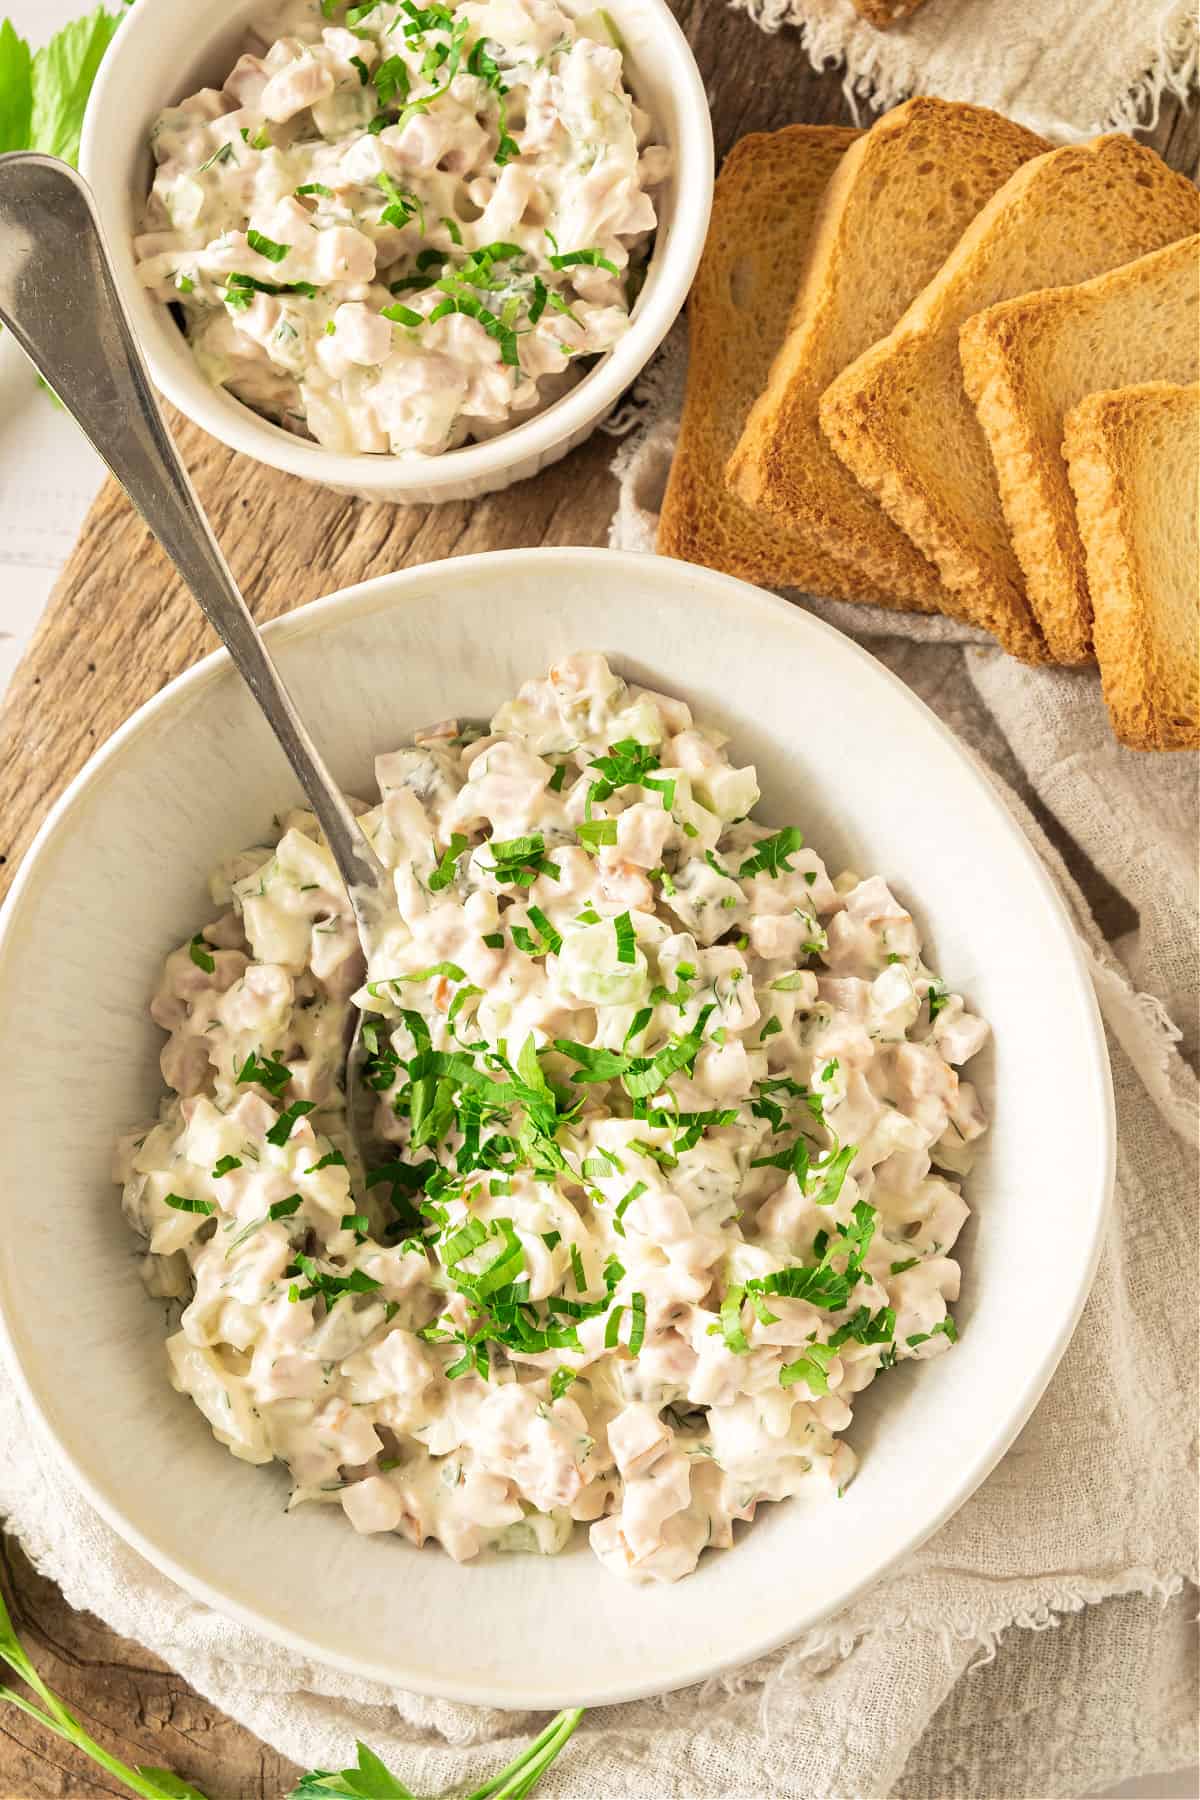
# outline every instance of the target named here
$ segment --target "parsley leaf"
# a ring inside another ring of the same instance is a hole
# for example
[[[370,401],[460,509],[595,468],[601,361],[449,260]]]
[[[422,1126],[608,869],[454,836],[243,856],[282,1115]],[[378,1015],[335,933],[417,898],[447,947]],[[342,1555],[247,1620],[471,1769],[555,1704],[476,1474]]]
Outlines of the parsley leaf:
[[[33,54],[31,70],[31,106],[28,147],[77,163],[85,106],[102,58],[120,23],[122,13],[111,14],[101,5],[94,12],[63,27],[44,48]]]
[[[753,852],[741,865],[738,872],[740,879],[763,873],[774,879],[784,872],[793,872],[789,857],[803,847],[803,836],[796,827],[788,827],[758,842],[754,847]]]
[[[427,885],[431,892],[440,892],[449,886],[454,879],[458,860],[467,848],[468,840],[463,834],[453,833],[448,846],[428,880]]]
[[[190,941],[188,948],[190,959],[195,965],[205,972],[210,974],[215,971],[215,960],[207,943],[201,934],[196,934]]]
[[[595,801],[607,799],[620,788],[629,785],[642,785],[644,777],[661,766],[658,758],[653,749],[629,737],[612,744],[606,754],[592,760],[587,767],[600,771],[600,779],[592,783],[589,798]]]
[[[576,828],[576,833],[580,843],[585,850],[594,853],[602,846],[616,845],[617,839],[617,822],[615,818],[601,818],[580,823]]]
[[[275,241],[251,227],[247,232],[247,243],[251,249],[273,263],[281,262],[289,253],[292,246]]]
[[[627,911],[616,917],[613,921],[617,945],[617,960],[623,964],[633,964],[636,959],[636,935],[629,912]]]
[[[836,1352],[831,1344],[823,1344],[814,1340],[808,1344],[803,1354],[797,1359],[780,1368],[779,1385],[786,1389],[803,1380],[813,1394],[823,1395],[828,1392],[827,1369]]]
[[[251,1052],[235,1077],[235,1085],[255,1083],[266,1088],[277,1099],[291,1080],[292,1072],[290,1067],[278,1059],[258,1053]]]
[[[494,860],[491,865],[480,863],[480,867],[501,885],[531,886],[540,873],[554,880],[560,879],[560,869],[546,856],[544,838],[541,833],[532,833],[515,839],[502,841],[490,839],[487,846]]]
[[[613,275],[619,275],[618,267],[604,256],[597,247],[551,255],[548,260],[551,267],[560,271],[571,267],[584,265],[602,268]]]
[[[181,1212],[196,1214],[209,1215],[213,1214],[216,1210],[212,1202],[181,1196],[169,1192],[163,1198],[166,1205]]]
[[[314,1110],[315,1103],[300,1100],[294,1102],[282,1112],[276,1122],[266,1133],[266,1141],[276,1147],[286,1144],[295,1125],[301,1117]]]

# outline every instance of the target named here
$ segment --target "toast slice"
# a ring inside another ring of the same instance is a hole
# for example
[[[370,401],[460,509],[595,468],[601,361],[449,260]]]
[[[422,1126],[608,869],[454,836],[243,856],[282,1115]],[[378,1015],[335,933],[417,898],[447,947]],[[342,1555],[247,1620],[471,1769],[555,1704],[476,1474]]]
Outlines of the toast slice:
[[[1084,281],[1200,229],[1200,195],[1186,178],[1169,170],[1157,155],[1120,134],[1050,151],[1023,165],[985,205],[935,276],[884,340],[874,345],[833,381],[820,402],[821,423],[839,455],[938,568],[951,597],[946,611],[993,632],[1008,651],[1031,662],[1048,660],[1047,646],[1026,599],[1022,573],[1009,540],[988,447],[964,387],[958,352],[958,329],[974,312],[1035,289]]]
[[[1091,606],[1073,498],[1061,450],[1064,415],[1089,393],[1152,381],[1186,384],[1200,379],[1200,236],[1193,236],[1073,287],[1043,290],[991,307],[967,320],[960,330],[959,348],[965,386],[990,447],[1007,529],[1025,580],[1027,596],[1054,660],[1073,664],[1091,658]]]
[[[1088,395],[1065,417],[1064,450],[1086,558],[1094,615],[1094,638],[1105,696],[1118,739],[1135,749],[1200,749],[1200,384],[1149,383]]]
[[[765,586],[793,586],[818,595],[888,603],[890,596],[867,577],[838,563],[822,547],[754,516],[724,486],[724,465],[785,332],[795,288],[796,270],[806,253],[817,203],[834,169],[859,134],[850,128],[801,125],[743,137],[726,158],[716,185],[708,239],[688,301],[689,355],[685,400],[679,438],[662,507],[657,542],[658,553],[696,562]]]
[[[838,459],[819,427],[820,394],[847,364],[890,331],[911,301],[932,278],[976,212],[1020,165],[1048,148],[1043,140],[986,109],[921,97],[886,113],[843,157],[825,192],[788,334],[729,464],[728,478],[739,496],[754,511],[823,545],[911,606],[937,607],[944,596],[937,570]]]

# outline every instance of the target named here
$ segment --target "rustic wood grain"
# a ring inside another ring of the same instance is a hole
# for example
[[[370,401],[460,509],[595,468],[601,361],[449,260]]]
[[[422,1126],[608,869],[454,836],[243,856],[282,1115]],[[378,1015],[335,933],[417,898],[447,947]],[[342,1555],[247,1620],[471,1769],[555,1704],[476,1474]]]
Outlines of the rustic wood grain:
[[[0,717],[0,893],[52,800],[95,748],[140,704],[216,642],[122,495],[110,482],[98,497]],[[420,561],[513,545],[603,543],[613,508],[612,440],[599,436],[534,481],[477,502],[397,509],[340,498],[237,458],[182,420],[174,420],[180,446],[235,573],[259,619],[271,618],[336,587]],[[279,1800],[298,1771],[205,1701],[152,1655],[70,1606],[54,1586],[36,1573],[14,1541],[6,1538],[0,1560],[0,1586],[39,1669],[99,1740],[128,1761],[169,1766],[216,1800]],[[815,75],[793,31],[766,37],[744,16],[710,0],[672,0],[708,84],[719,157],[745,132],[797,122],[853,123],[837,71]],[[120,1786],[13,1708],[0,1708],[0,1798],[17,1800],[117,1794]],[[1200,117],[1168,100],[1147,139],[1175,166],[1194,175],[1200,159]]]

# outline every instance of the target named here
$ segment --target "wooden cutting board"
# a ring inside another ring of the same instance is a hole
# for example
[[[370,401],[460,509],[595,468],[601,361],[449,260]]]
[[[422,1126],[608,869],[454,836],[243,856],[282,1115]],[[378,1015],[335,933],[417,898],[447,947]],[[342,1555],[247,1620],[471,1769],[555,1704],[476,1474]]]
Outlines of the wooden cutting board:
[[[115,483],[108,481],[94,504],[0,715],[0,895],[51,802],[92,753],[138,706],[219,642],[194,601]],[[260,466],[226,449],[177,414],[171,420],[179,446],[235,575],[259,621],[272,618],[327,592],[411,564],[514,545],[603,543],[615,502],[615,485],[607,469],[616,446],[602,434],[534,480],[480,500],[430,507],[394,507],[347,499]]]
[[[146,699],[216,644],[216,639],[119,491],[109,482],[97,498],[0,715],[0,895],[52,801],[100,743]],[[183,421],[174,419],[180,446],[234,572],[261,621],[337,588],[403,566],[468,552],[521,545],[604,543],[615,502],[611,439],[600,435],[538,478],[481,501],[397,509],[340,498],[235,456]],[[299,1771],[217,1710],[147,1651],[72,1608],[54,1586],[35,1572],[13,1539],[3,1540],[0,1579],[16,1624],[45,1678],[101,1742],[128,1761],[169,1766],[216,1800],[279,1800]],[[795,31],[764,35],[744,15],[715,0],[671,0],[709,87],[719,157],[743,134],[795,122],[853,124],[837,70],[815,75]],[[13,1709],[0,1709],[0,1797],[90,1799],[125,1791],[77,1752]],[[1173,166],[1194,172],[1200,150],[1200,120],[1168,96],[1149,140]]]

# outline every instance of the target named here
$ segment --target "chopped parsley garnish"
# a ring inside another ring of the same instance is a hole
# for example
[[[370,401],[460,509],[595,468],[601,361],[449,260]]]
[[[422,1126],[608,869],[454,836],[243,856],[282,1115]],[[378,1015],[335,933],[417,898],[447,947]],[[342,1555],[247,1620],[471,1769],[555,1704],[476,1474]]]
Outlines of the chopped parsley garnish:
[[[642,1034],[650,1023],[653,1017],[653,1007],[643,1007],[636,1012],[625,1035],[623,1042],[623,1048],[628,1048],[632,1040]]]
[[[936,1019],[938,1015],[948,1003],[950,996],[945,987],[938,983],[931,983],[927,995],[931,1023]]]
[[[288,1140],[295,1125],[301,1117],[314,1110],[314,1102],[300,1100],[294,1102],[280,1114],[279,1118],[266,1134],[267,1142],[277,1147],[284,1145]]]
[[[299,1193],[295,1193],[283,1200],[273,1203],[268,1209],[268,1218],[273,1221],[292,1216],[299,1210],[303,1203],[303,1198]]]
[[[247,243],[251,249],[273,263],[280,263],[289,253],[293,246],[279,243],[252,228],[247,231]]]
[[[374,996],[382,986],[389,985],[395,987],[402,983],[424,983],[436,977],[444,977],[455,982],[465,981],[465,972],[460,965],[445,960],[416,971],[404,973],[369,984],[369,990]]]
[[[636,1102],[654,1095],[664,1087],[669,1076],[680,1070],[690,1073],[703,1043],[704,1028],[716,1007],[710,1004],[702,1009],[695,1026],[686,1034],[672,1039],[651,1057],[637,1056],[563,1039],[554,1039],[554,1049],[579,1065],[572,1077],[573,1083],[585,1085],[619,1079],[630,1097]]]
[[[719,1315],[719,1329],[724,1338],[727,1348],[737,1355],[749,1352],[749,1343],[741,1324],[741,1309],[746,1296],[745,1284],[736,1284],[729,1287],[722,1302]]]
[[[857,1153],[857,1145],[845,1145],[832,1157],[814,1167],[813,1173],[821,1178],[818,1190],[810,1195],[816,1205],[832,1205],[840,1195],[847,1172]]]
[[[890,1275],[895,1276],[905,1272],[918,1265],[922,1258],[917,1257],[911,1257],[901,1261],[893,1262],[890,1266]]]
[[[787,827],[782,830],[756,843],[752,854],[739,866],[739,877],[744,878],[763,873],[774,879],[784,872],[793,872],[789,857],[803,847],[803,836],[796,827]]]
[[[425,322],[423,315],[413,309],[397,302],[385,307],[381,308],[381,316],[392,322],[410,328],[418,327]]]
[[[648,1191],[646,1182],[638,1180],[615,1207],[613,1218],[613,1227],[622,1238],[626,1235],[623,1223],[623,1216],[630,1205]]]
[[[392,55],[380,63],[374,72],[373,83],[381,106],[388,109],[396,99],[402,104],[407,101],[410,89],[410,77],[408,67],[400,56]]]
[[[617,822],[615,818],[601,818],[580,823],[576,828],[577,837],[585,850],[594,853],[601,847],[615,845],[617,841]]]
[[[550,1392],[553,1400],[559,1400],[577,1378],[577,1371],[566,1365],[561,1365],[552,1372],[550,1380]]]
[[[592,760],[587,767],[600,772],[599,778],[590,785],[589,802],[605,800],[619,789],[629,785],[647,785],[644,778],[661,766],[658,758],[653,749],[631,738],[621,740],[611,745],[605,754]]]
[[[435,284],[445,295],[428,315],[430,324],[455,313],[474,319],[500,347],[502,364],[512,367],[519,367],[519,355],[517,334],[510,319],[494,313],[478,297],[462,290],[460,278],[448,277]]]
[[[329,199],[334,199],[334,190],[319,182],[305,183],[296,188],[295,193],[297,197],[317,196]]]
[[[251,1052],[235,1077],[235,1084],[257,1083],[278,1099],[292,1078],[292,1069],[277,1058]]]
[[[216,1211],[215,1207],[212,1202],[182,1196],[172,1193],[167,1193],[163,1198],[166,1205],[180,1212],[203,1215],[211,1215]]]
[[[302,1288],[294,1280],[288,1290],[288,1301],[296,1302],[319,1296],[330,1306],[345,1295],[377,1291],[382,1284],[357,1267],[347,1274],[321,1270],[318,1264],[310,1257],[297,1251],[293,1265],[285,1272],[289,1276],[305,1275],[308,1284]]]
[[[288,284],[278,284],[267,282],[248,274],[236,272],[225,277],[224,303],[229,310],[237,311],[244,310],[251,305],[254,293],[259,292],[270,295],[297,294],[307,298],[316,298],[317,288],[311,283],[302,280]]]
[[[426,229],[423,203],[414,192],[399,187],[391,176],[385,172],[380,172],[375,180],[388,202],[381,214],[381,223],[402,229],[415,218],[423,237]]]
[[[623,964],[633,964],[636,959],[636,935],[629,912],[627,911],[614,918],[613,922],[617,946],[617,961]]]
[[[552,925],[542,909],[531,904],[528,908],[528,916],[539,932],[543,945],[552,953],[556,954],[561,950],[563,941],[561,936]]]
[[[231,1155],[224,1155],[218,1160],[211,1173],[213,1179],[218,1179],[243,1166],[241,1158]]]
[[[427,885],[432,892],[439,892],[450,886],[454,879],[458,861],[468,847],[468,837],[458,833],[453,833],[448,846],[442,855],[435,869],[428,878]]]
[[[203,971],[210,974],[215,972],[215,960],[207,943],[201,934],[196,934],[190,941],[188,948],[191,961]]]
[[[486,846],[493,858],[491,865],[481,862],[479,866],[487,873],[493,876],[499,885],[531,886],[540,874],[557,881],[560,877],[560,869],[546,856],[544,836],[540,833],[532,833],[515,839],[500,841],[491,838]]]
[[[359,75],[360,85],[366,86],[370,78],[366,63],[358,56],[351,56],[348,60],[350,65],[356,69]]]
[[[502,931],[484,934],[481,941],[490,948],[499,950],[503,948],[504,944],[504,935]]]
[[[318,1162],[308,1168],[305,1173],[319,1172],[328,1167],[346,1167],[346,1159],[342,1152],[335,1148],[322,1157]]]
[[[604,256],[597,247],[551,255],[547,259],[551,267],[559,271],[578,266],[589,266],[601,268],[615,276],[620,272],[617,266]]]
[[[802,1380],[816,1395],[825,1395],[828,1391],[827,1369],[836,1352],[831,1344],[823,1344],[814,1340],[807,1345],[803,1355],[780,1368],[779,1381],[781,1387],[789,1388]]]

